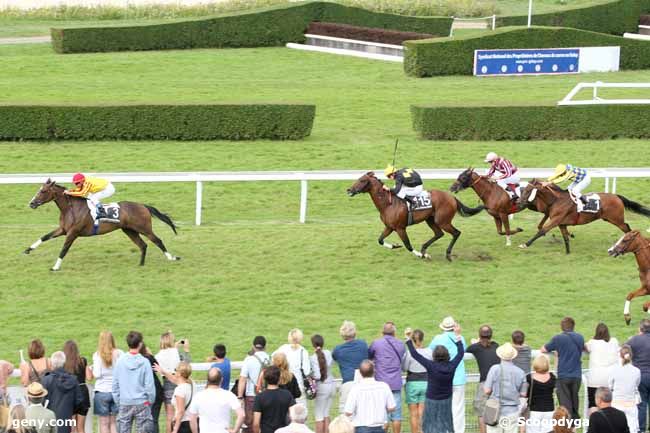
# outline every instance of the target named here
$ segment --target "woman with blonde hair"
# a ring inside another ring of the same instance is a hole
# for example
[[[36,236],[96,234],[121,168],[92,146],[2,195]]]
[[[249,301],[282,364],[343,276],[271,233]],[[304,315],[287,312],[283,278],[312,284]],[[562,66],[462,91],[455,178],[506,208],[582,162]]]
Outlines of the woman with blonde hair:
[[[97,351],[93,355],[93,364],[87,370],[87,380],[95,379],[95,391],[93,401],[93,412],[99,419],[100,433],[117,433],[116,421],[116,417],[118,410],[117,404],[114,400],[112,395],[113,369],[118,359],[123,355],[122,351],[116,348],[113,335],[108,331],[102,331],[99,335]]]
[[[639,431],[638,410],[637,404],[638,389],[640,382],[640,370],[632,364],[633,354],[630,345],[623,345],[620,350],[621,365],[615,366],[610,375],[608,385],[612,392],[612,407],[620,410],[625,413],[630,433],[635,433]]]
[[[570,427],[572,419],[567,409],[562,406],[558,406],[555,410],[552,417],[552,430],[548,433],[574,433],[571,427]]]
[[[527,375],[528,390],[527,399],[530,412],[529,421],[526,426],[526,433],[547,433],[552,421],[554,414],[554,401],[553,396],[556,383],[556,376],[550,371],[550,365],[549,358],[543,354],[539,354],[533,361],[532,365],[534,372]]]
[[[290,370],[286,355],[283,353],[275,353],[272,357],[272,364],[280,369],[280,379],[278,384],[279,388],[288,390],[294,398],[298,399],[302,395],[295,375]]]
[[[175,419],[173,402],[174,400],[174,393],[176,386],[175,381],[171,380],[176,369],[182,361],[191,362],[189,355],[189,341],[184,339],[176,342],[175,337],[171,330],[167,331],[160,336],[160,350],[154,357],[163,371],[169,372],[169,375],[163,377],[163,393],[166,417],[166,433],[171,433],[172,429],[172,420]],[[178,348],[183,345],[183,352]]]
[[[172,433],[191,433],[190,422],[190,417],[187,411],[193,399],[195,392],[195,385],[191,378],[192,370],[191,365],[186,362],[180,362],[176,368],[175,373],[165,370],[159,365],[156,370],[161,373],[168,380],[176,385],[174,389],[172,403],[175,416],[171,422]]]
[[[304,378],[311,375],[311,366],[308,352],[301,344],[304,337],[303,333],[300,329],[294,328],[289,331],[288,336],[288,343],[279,347],[273,354],[283,353],[286,357],[290,370],[295,377],[303,397],[297,398],[297,403],[301,403],[307,407],[304,391]]]
[[[330,422],[328,429],[328,433],[354,433],[355,429],[354,425],[347,416],[343,415],[339,415]]]
[[[46,354],[45,347],[40,339],[33,339],[28,346],[28,361],[22,361],[20,365],[21,377],[21,384],[26,387],[33,382],[41,382],[42,377],[45,372],[51,369],[50,361]]]

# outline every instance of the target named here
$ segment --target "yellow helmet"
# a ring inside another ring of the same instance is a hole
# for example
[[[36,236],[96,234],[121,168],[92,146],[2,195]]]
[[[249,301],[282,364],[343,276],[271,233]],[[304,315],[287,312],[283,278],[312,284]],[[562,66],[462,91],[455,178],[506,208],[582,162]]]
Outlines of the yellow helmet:
[[[395,167],[391,164],[388,164],[384,171],[384,175],[387,177],[396,172],[397,171]]]
[[[567,169],[566,164],[558,164],[555,169],[554,176],[558,176],[564,173]]]

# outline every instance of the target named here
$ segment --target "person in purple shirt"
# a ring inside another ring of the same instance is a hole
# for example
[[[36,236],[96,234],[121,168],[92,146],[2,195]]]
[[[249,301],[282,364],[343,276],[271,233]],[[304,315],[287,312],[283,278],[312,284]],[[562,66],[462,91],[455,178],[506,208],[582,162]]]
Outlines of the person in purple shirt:
[[[396,328],[393,322],[386,322],[383,327],[383,336],[372,343],[368,351],[368,358],[374,361],[375,365],[375,380],[387,383],[393,393],[396,406],[396,410],[389,414],[389,419],[392,423],[394,433],[400,433],[401,427],[401,392],[402,386],[401,365],[406,349],[403,342],[395,338]]]

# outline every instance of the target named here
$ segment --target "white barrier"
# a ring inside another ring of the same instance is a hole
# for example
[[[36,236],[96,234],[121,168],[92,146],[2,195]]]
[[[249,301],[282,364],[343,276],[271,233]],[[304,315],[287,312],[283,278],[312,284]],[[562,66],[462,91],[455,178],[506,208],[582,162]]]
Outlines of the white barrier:
[[[615,104],[619,105],[626,104],[650,104],[650,99],[606,99],[598,97],[598,89],[605,88],[646,88],[650,89],[650,83],[610,83],[598,82],[592,83],[580,82],[561,100],[556,104],[560,106],[577,105],[602,105]],[[592,99],[588,100],[572,100],[581,90],[589,88],[593,89]]]
[[[307,216],[308,181],[354,181],[364,174],[368,170],[340,170],[338,171],[300,171],[232,172],[164,172],[108,173],[87,173],[91,175],[106,178],[115,183],[190,182],[196,183],[195,225],[201,225],[202,220],[203,182],[236,182],[259,181],[299,181],[301,186],[299,222],[305,223]],[[617,178],[650,178],[650,167],[640,167],[638,168],[587,168],[592,178],[605,178],[605,192],[610,192],[610,179],[612,180],[611,189],[612,193],[616,193],[617,183]],[[0,174],[0,184],[41,184],[48,178],[63,183],[69,183],[73,173],[59,173],[57,174]],[[424,180],[455,180],[464,169],[422,169],[418,170]],[[522,179],[539,178],[546,178],[554,172],[552,168],[520,168],[518,173]],[[375,171],[379,177],[385,179],[382,169]]]

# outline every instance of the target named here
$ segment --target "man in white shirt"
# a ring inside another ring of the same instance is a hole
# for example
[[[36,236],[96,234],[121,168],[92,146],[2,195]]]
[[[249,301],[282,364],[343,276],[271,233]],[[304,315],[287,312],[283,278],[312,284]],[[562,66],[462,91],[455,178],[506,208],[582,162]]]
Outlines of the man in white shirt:
[[[243,433],[251,433],[253,424],[253,410],[256,394],[255,387],[262,369],[270,364],[270,356],[265,352],[266,340],[264,336],[256,336],[253,341],[253,349],[245,359],[242,366],[239,377],[237,394],[238,398],[244,402],[245,416]]]
[[[345,414],[352,419],[352,422],[355,427],[355,433],[383,433],[387,418],[388,412],[394,411],[396,407],[394,398],[389,386],[383,382],[379,382],[374,379],[374,365],[370,360],[365,360],[361,364],[359,369],[362,377],[361,381],[353,386],[346,401],[345,408]]]
[[[244,420],[244,412],[238,399],[234,394],[221,388],[221,383],[223,379],[221,371],[217,368],[212,368],[208,371],[207,384],[206,389],[195,396],[188,410],[190,417],[190,425],[192,433],[198,433],[197,423],[200,428],[201,433],[234,433],[239,432]],[[235,412],[237,417],[234,428],[230,428],[231,412]]]
[[[275,433],[315,433],[308,428],[305,424],[307,417],[307,411],[306,407],[302,404],[296,404],[290,407],[289,412],[291,423],[287,426],[276,430]]]

